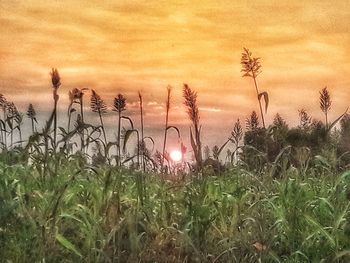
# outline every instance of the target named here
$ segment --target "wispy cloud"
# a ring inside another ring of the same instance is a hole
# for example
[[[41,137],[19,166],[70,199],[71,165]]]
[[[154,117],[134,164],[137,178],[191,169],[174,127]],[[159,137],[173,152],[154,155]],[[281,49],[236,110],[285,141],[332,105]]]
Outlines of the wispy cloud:
[[[333,110],[341,110],[350,100],[348,90],[350,82],[347,77],[350,73],[350,11],[347,1],[326,2],[314,1],[235,1],[230,0],[216,1],[107,1],[18,1],[2,0],[0,4],[0,91],[25,108],[29,100],[44,108],[49,103],[39,103],[51,97],[49,73],[51,67],[58,67],[62,76],[61,107],[64,108],[65,98],[62,94],[75,87],[95,89],[111,104],[114,96],[122,92],[127,98],[133,111],[137,111],[137,91],[142,90],[146,104],[146,117],[150,118],[163,114],[165,87],[169,84],[174,85],[172,114],[177,115],[176,120],[181,121],[182,100],[181,95],[182,83],[186,82],[198,92],[200,105],[204,115],[219,113],[225,118],[244,117],[257,107],[254,91],[249,80],[241,78],[240,57],[242,47],[247,46],[258,56],[262,58],[263,72],[258,80],[261,88],[270,94],[270,118],[277,111],[282,111],[294,118],[294,110],[308,105],[315,113],[318,108],[316,95],[319,89],[327,85],[333,94],[342,94]],[[207,118],[208,123],[214,123],[213,118]]]

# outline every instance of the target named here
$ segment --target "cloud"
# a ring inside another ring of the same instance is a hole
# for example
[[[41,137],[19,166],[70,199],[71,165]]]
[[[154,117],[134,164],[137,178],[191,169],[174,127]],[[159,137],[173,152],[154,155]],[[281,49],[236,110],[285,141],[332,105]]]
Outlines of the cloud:
[[[27,1],[23,2],[6,0],[0,2],[0,93],[17,102],[24,110],[30,99],[43,110],[48,111],[52,104],[39,102],[51,99],[49,72],[51,67],[58,67],[62,80],[60,107],[64,110],[67,102],[64,94],[74,87],[95,89],[111,107],[114,97],[119,93],[126,95],[131,114],[137,114],[137,92],[141,91],[144,97],[147,121],[160,125],[164,113],[165,87],[170,84],[174,87],[172,99],[172,117],[174,122],[186,124],[186,116],[183,112],[181,92],[183,83],[187,83],[198,92],[198,98],[204,121],[217,126],[213,115],[220,114],[221,125],[227,126],[231,119],[246,116],[257,107],[256,95],[251,79],[241,78],[240,61],[242,47],[249,47],[262,61],[262,73],[258,79],[259,89],[269,91],[271,116],[273,112],[282,111],[292,118],[297,119],[296,109],[307,106],[316,114],[318,90],[327,85],[335,96],[339,95],[333,108],[336,112],[347,106],[350,96],[347,90],[350,83],[346,78],[350,73],[350,27],[350,12],[347,1],[328,2],[310,1],[255,1],[247,2],[227,0],[219,1],[107,1]],[[89,96],[88,92],[86,97],[87,109]]]

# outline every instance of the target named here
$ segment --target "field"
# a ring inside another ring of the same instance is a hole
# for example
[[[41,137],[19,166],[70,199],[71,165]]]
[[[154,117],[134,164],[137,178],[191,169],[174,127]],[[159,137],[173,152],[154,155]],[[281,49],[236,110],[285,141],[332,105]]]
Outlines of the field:
[[[200,115],[196,92],[184,83],[183,97],[190,123],[190,147],[184,145],[179,128],[168,123],[171,106],[171,87],[167,87],[163,144],[162,151],[154,149],[156,139],[145,135],[143,97],[139,92],[139,129],[135,128],[134,121],[126,114],[128,105],[122,93],[116,96],[112,107],[118,121],[115,141],[108,139],[103,117],[109,109],[103,99],[92,89],[90,99],[90,109],[98,117],[99,125],[91,124],[84,116],[84,90],[74,89],[69,92],[70,103],[67,110],[67,127],[58,126],[57,116],[61,79],[57,69],[52,69],[53,110],[45,125],[39,128],[34,107],[31,103],[26,113],[30,135],[23,139],[24,115],[4,95],[0,95],[0,107],[4,113],[1,118],[0,189],[0,258],[2,262],[350,262],[350,117],[346,111],[331,122],[328,117],[332,102],[328,88],[320,90],[319,105],[325,116],[325,121],[314,120],[304,109],[299,110],[300,125],[290,128],[285,120],[277,113],[272,124],[265,123],[265,116],[269,103],[268,92],[259,92],[256,79],[261,66],[258,58],[253,58],[249,50],[245,49],[242,55],[243,76],[253,79],[260,110],[260,116],[254,111],[247,117],[245,130],[238,118],[228,139],[222,146],[203,147]],[[178,135],[180,150],[168,153],[167,134],[171,129]],[[184,158],[189,151],[193,158]]]
[[[1,244],[0,257],[10,262],[186,262],[348,262],[350,253],[350,237],[349,190],[350,172],[339,174],[335,173],[332,166],[321,159],[315,159],[311,169],[282,168],[277,179],[272,176],[277,165],[284,162],[284,157],[268,167],[260,174],[250,172],[239,166],[233,167],[215,177],[210,170],[180,180],[176,178],[160,178],[158,174],[146,173],[107,166],[95,168],[84,165],[77,158],[63,162],[55,177],[42,178],[35,167],[21,163],[10,165],[6,155],[2,155],[0,170],[1,223],[0,236]],[[21,159],[21,153],[14,153],[11,157]]]

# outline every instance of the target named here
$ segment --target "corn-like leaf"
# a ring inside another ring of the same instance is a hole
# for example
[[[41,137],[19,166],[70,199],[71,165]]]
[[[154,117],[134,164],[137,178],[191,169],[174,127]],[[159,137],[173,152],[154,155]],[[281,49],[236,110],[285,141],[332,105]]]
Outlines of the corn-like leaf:
[[[134,129],[134,125],[132,120],[130,120],[132,119],[126,116],[121,116],[122,119],[125,119],[129,121],[131,128],[132,129]]]
[[[124,153],[126,149],[126,144],[132,134],[132,133],[136,132],[138,136],[138,131],[135,129],[129,129],[131,130],[127,130],[124,135],[124,140],[123,149]]]
[[[269,102],[269,97],[267,92],[261,92],[260,94],[259,92],[258,98],[260,101],[262,96],[264,97],[265,105],[265,113],[266,113],[268,108]]]
[[[334,122],[330,124],[328,128],[328,133],[340,120],[347,114],[348,108],[347,108],[345,112],[337,118]]]
[[[180,132],[178,128],[174,126],[169,126],[165,129],[167,130],[171,129],[175,129],[178,135],[178,138],[182,137],[180,136]]]

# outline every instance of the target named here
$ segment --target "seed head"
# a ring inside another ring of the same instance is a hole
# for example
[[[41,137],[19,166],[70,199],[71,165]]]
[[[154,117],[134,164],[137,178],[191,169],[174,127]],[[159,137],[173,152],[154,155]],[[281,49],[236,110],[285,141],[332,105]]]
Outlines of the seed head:
[[[125,111],[126,107],[126,99],[122,94],[118,94],[117,97],[114,98],[114,109],[112,110],[119,112]]]
[[[60,76],[58,70],[56,68],[52,68],[52,70],[50,74],[51,76],[53,87],[53,88],[57,89],[59,88],[61,84],[60,80]]]

